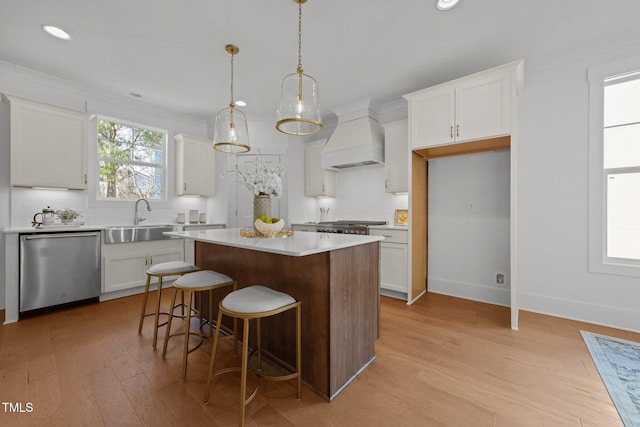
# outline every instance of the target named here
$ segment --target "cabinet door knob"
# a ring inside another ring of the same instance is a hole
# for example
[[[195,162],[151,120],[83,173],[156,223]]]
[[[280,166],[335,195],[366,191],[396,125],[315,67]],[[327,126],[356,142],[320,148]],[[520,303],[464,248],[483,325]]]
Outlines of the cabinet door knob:
[[[184,191],[188,190],[187,189],[187,184],[188,183],[184,182]]]
[[[87,184],[88,183],[87,174],[84,174],[84,184]]]
[[[325,184],[323,184],[322,187],[322,191],[324,194],[325,190]]]
[[[456,125],[456,137],[459,137],[459,125]]]
[[[385,179],[385,189],[388,189],[388,179]]]
[[[453,138],[453,126],[450,126],[450,138]]]

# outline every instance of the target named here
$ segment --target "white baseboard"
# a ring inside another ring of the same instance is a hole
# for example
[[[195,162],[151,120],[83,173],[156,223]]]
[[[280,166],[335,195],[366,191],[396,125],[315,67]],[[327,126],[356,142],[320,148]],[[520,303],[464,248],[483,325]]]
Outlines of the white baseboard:
[[[505,288],[492,287],[481,285],[456,282],[443,279],[431,278],[428,278],[428,292],[432,292],[471,300],[504,306],[510,306],[510,288]]]
[[[635,332],[640,332],[640,310],[626,310],[621,308],[566,299],[525,292],[520,292],[518,298],[518,303],[520,311],[527,311],[584,322],[614,328]]]
[[[380,289],[380,295],[402,300],[407,301],[407,294],[405,293],[387,289],[381,288]]]
[[[100,302],[124,297],[142,293],[144,292],[145,285],[137,287],[115,291],[106,293],[102,293],[99,298]],[[163,281],[163,290],[172,287],[175,279],[171,280],[167,280]],[[155,284],[151,283],[149,291],[155,291],[157,288],[157,283]]]

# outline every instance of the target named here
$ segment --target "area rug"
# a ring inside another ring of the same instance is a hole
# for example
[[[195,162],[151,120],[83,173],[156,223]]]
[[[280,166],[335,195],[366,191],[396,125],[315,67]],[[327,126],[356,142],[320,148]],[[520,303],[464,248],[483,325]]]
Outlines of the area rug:
[[[640,343],[620,339],[584,331],[580,331],[610,396],[622,420],[626,427],[640,427]]]

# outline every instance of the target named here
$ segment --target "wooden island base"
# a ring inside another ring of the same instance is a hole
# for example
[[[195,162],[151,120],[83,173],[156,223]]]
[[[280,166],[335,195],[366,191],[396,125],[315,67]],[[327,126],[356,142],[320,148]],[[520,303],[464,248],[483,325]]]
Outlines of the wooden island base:
[[[326,399],[332,400],[350,380],[374,359],[374,344],[378,334],[379,294],[379,243],[375,242],[303,256],[291,256],[196,241],[196,265],[202,268],[214,270],[227,275],[238,281],[239,287],[260,284],[286,293],[302,303],[302,376],[305,384]],[[291,365],[295,366],[295,313],[287,312],[280,315],[262,320],[262,346]],[[255,342],[253,333],[250,342]]]

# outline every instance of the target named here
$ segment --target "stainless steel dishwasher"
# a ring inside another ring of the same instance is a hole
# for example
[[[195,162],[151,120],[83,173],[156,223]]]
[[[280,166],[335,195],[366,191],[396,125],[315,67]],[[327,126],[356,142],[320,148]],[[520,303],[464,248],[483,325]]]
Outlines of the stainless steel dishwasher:
[[[100,231],[92,232],[74,232],[21,234],[20,242],[20,313],[42,308],[99,297],[101,288],[100,245]]]

